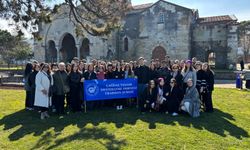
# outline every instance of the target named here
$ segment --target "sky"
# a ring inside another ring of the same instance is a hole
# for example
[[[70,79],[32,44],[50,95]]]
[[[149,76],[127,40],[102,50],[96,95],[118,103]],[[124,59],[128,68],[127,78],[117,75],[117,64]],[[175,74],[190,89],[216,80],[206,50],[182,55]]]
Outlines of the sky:
[[[250,20],[250,0],[166,0],[168,1],[175,4],[192,9],[198,9],[200,17],[214,16],[223,15],[235,15],[238,19],[238,21]],[[132,5],[136,5],[148,3],[153,3],[159,1],[157,0],[130,0],[132,1]],[[8,22],[5,20],[0,19],[0,29],[11,31],[13,30],[8,26]],[[30,39],[31,35],[25,31],[25,36]],[[55,4],[56,3],[59,3],[65,0],[56,0]]]

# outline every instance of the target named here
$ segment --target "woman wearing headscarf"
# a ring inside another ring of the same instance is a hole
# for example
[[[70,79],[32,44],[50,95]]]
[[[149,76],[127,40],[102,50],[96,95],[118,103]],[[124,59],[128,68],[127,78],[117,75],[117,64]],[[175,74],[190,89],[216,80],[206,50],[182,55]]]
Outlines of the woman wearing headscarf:
[[[181,103],[181,109],[189,114],[190,116],[195,117],[199,117],[200,115],[200,103],[199,94],[193,80],[192,79],[188,79],[187,82],[187,87],[186,92],[184,96],[184,98]]]

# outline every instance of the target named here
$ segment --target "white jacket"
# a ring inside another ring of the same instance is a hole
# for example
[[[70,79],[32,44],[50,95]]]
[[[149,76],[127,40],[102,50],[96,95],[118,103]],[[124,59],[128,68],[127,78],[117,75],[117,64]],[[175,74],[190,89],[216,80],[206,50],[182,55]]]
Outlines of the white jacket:
[[[48,74],[43,71],[39,71],[36,76],[35,82],[36,86],[35,95],[35,100],[34,104],[35,106],[44,107],[48,108],[50,106],[51,102],[49,95],[50,81],[47,75]],[[42,90],[46,90],[47,92],[47,94],[46,95],[42,93]],[[51,75],[51,85],[53,85],[53,79]]]

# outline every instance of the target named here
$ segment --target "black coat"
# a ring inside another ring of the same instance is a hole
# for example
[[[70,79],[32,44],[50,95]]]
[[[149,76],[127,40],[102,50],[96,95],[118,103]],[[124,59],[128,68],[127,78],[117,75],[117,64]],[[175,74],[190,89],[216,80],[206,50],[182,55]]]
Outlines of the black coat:
[[[176,78],[175,79],[178,87],[182,89],[183,87],[183,77],[180,71],[178,71],[177,75],[174,77],[173,76],[173,72],[171,78]]]
[[[167,103],[168,111],[169,113],[178,112],[179,106],[183,98],[183,93],[182,95],[183,91],[177,86],[173,87],[172,91],[171,88],[169,88],[167,93],[168,93],[167,99]]]
[[[197,80],[196,87],[199,93],[201,88],[202,87],[206,88],[207,84],[206,82],[207,78],[207,75],[205,71],[204,70],[201,70],[197,71]]]
[[[87,71],[85,72],[84,72],[83,76],[85,79],[86,80],[92,80],[97,79],[96,73],[95,72],[89,73],[91,72]]]
[[[213,72],[209,70],[209,71],[204,72],[206,73],[206,80],[208,92],[209,90],[210,92],[214,90],[214,73]]]
[[[39,71],[33,71],[30,75],[28,79],[28,83],[31,88],[31,89],[35,89],[35,79],[38,72]]]
[[[105,79],[115,79],[115,74],[112,70],[111,72],[107,71],[105,75]]]
[[[113,73],[115,77],[115,79],[124,79],[125,77],[125,72],[121,70],[121,71],[116,70],[116,71],[113,72]]]
[[[82,75],[80,72],[71,72],[68,77],[69,79],[69,86],[72,87],[80,87],[80,82]]]
[[[152,91],[152,93],[149,92],[148,88],[146,88],[143,93],[143,96],[144,104],[147,103],[148,100],[150,105],[151,104],[155,102],[156,102],[157,98],[157,94],[158,94],[157,88],[154,88]]]
[[[149,80],[156,80],[158,78],[158,74],[157,70],[151,70],[150,68],[149,73]]]
[[[138,79],[138,83],[141,84],[147,84],[149,81],[149,67],[148,67],[144,65],[145,66],[140,66],[136,67],[135,72],[134,72]]]

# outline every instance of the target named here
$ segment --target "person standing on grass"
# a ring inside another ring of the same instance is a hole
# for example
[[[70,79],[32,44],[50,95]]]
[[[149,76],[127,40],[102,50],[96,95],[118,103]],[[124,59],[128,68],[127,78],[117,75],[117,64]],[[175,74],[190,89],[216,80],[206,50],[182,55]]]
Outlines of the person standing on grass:
[[[209,65],[207,64],[209,63],[203,63],[202,66],[202,70],[204,70],[206,75],[206,83],[207,85],[205,94],[203,98],[203,99],[205,106],[205,111],[208,112],[213,112],[212,94],[212,93],[214,89],[214,72],[211,70]]]
[[[65,114],[64,108],[65,102],[65,94],[69,92],[70,91],[69,86],[68,80],[68,76],[65,70],[65,64],[62,62],[58,64],[59,70],[54,73],[53,75],[55,91],[56,102],[55,105],[57,114]]]
[[[27,63],[25,68],[24,75],[24,88],[26,92],[25,105],[26,110],[32,110],[33,108],[33,104],[31,100],[31,88],[29,83],[28,80],[32,72],[33,66],[31,63]]]
[[[72,69],[69,75],[69,80],[70,92],[69,92],[71,103],[72,111],[75,112],[81,111],[81,101],[80,94],[81,90],[80,86],[81,82],[81,77],[82,75],[78,69],[78,65],[72,64]]]
[[[97,77],[96,73],[94,69],[94,64],[90,63],[92,64],[88,64],[88,68],[87,69],[83,74],[82,76],[83,76],[84,81],[87,80],[93,80],[97,79]],[[95,109],[93,108],[97,107],[98,102],[92,101],[91,101],[87,103],[87,107],[91,109]]]
[[[56,111],[55,104],[56,106],[56,100],[55,91],[56,93],[54,86],[53,87],[53,91],[51,101],[52,99],[52,112],[55,113]],[[52,64],[51,65],[51,75],[53,76],[56,71],[58,71],[58,64],[54,63]]]
[[[115,79],[124,79],[125,77],[125,73],[123,68],[121,64],[120,63],[119,61],[117,64],[116,70],[114,71],[115,75]],[[122,110],[123,108],[123,107],[125,100],[123,99],[118,99],[116,100],[115,101],[116,109],[118,110]]]
[[[185,64],[184,68],[183,68],[181,73],[183,77],[183,90],[186,91],[187,85],[187,80],[191,78],[193,82],[194,86],[196,86],[197,78],[196,72],[192,65],[192,61],[191,60],[187,60],[185,63]]]
[[[186,92],[184,96],[184,98],[181,103],[181,110],[182,110],[188,113],[190,116],[195,117],[199,117],[200,115],[200,103],[199,94],[197,90],[193,80],[191,78],[187,80],[187,85]]]
[[[34,105],[35,95],[36,86],[35,81],[37,73],[40,71],[40,65],[37,63],[33,65],[33,71],[30,75],[28,79],[28,83],[31,88],[31,92],[30,99],[31,108],[34,109]]]
[[[144,89],[147,87],[147,83],[149,82],[149,73],[150,75],[149,67],[145,65],[145,61],[143,57],[140,57],[138,60],[138,66],[136,67],[134,72],[136,77],[138,78],[138,97],[137,104],[144,104],[143,103],[143,97],[142,99]],[[143,106],[141,105],[141,109],[143,109]]]
[[[49,117],[48,110],[48,109],[50,105],[50,88],[53,84],[53,79],[50,73],[50,68],[48,64],[46,62],[42,67],[41,69],[42,70],[37,73],[35,81],[36,84],[35,99],[34,105],[39,107],[41,112],[41,118],[42,120],[48,117]]]
[[[204,70],[202,70],[202,63],[198,61],[197,61],[195,65],[197,76],[197,78],[196,87],[199,93],[202,104],[203,106],[204,102],[204,95],[206,95],[207,90],[206,85],[207,87],[206,80],[206,74]]]
[[[241,71],[243,71],[245,69],[244,64],[245,66],[244,62],[243,57],[240,62]]]

